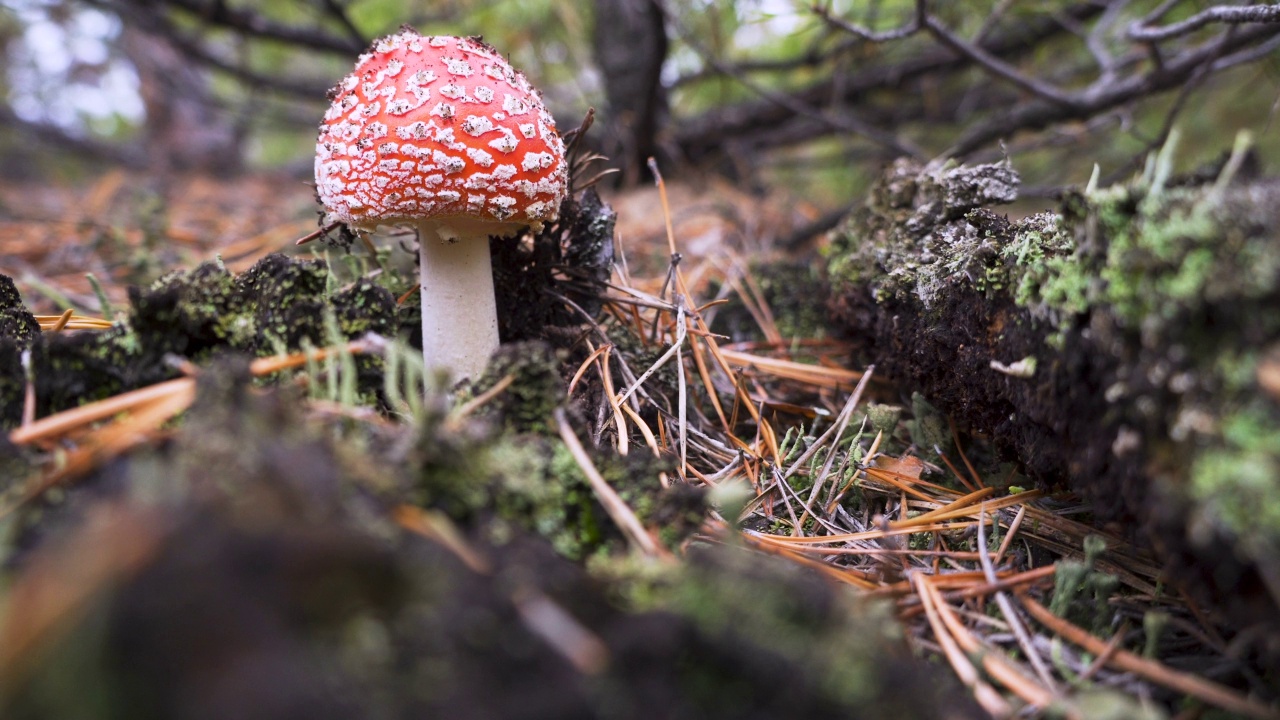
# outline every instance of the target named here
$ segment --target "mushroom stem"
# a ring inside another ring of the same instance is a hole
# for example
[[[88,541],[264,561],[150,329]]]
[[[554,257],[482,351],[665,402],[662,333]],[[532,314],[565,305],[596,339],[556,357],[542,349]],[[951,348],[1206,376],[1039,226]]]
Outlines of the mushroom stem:
[[[477,380],[499,343],[492,269],[487,234],[457,233],[447,225],[430,221],[419,225],[421,302],[424,363],[428,370],[448,369],[454,382],[466,379]]]

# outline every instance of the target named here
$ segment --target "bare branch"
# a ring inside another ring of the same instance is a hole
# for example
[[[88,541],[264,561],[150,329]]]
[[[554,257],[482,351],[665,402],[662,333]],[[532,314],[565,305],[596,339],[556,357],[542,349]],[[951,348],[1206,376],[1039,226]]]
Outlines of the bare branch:
[[[1002,117],[975,126],[960,138],[947,154],[962,157],[1018,131],[1042,129],[1053,123],[1089,117],[1139,99],[1179,87],[1201,71],[1207,63],[1214,72],[1257,57],[1255,45],[1268,46],[1280,33],[1280,27],[1258,25],[1245,28],[1187,50],[1164,61],[1162,66],[1142,75],[1134,75],[1105,84],[1095,84],[1070,104],[1065,105],[1036,100],[1014,107]]]
[[[310,49],[347,55],[361,52],[369,44],[354,32],[354,27],[346,27],[350,37],[344,38],[333,35],[319,28],[303,28],[276,22],[252,10],[241,7],[234,7],[221,0],[163,0],[159,2],[135,3],[128,0],[87,0],[92,4],[114,9],[118,12],[125,13],[125,5],[147,5],[143,12],[154,14],[164,12],[153,5],[165,5],[182,10],[209,24],[231,30],[246,36],[277,40]],[[339,14],[339,22],[345,19],[345,14]]]
[[[873,126],[858,117],[846,107],[839,108],[839,112],[826,111],[810,102],[788,93],[771,90],[736,72],[732,66],[722,61],[704,48],[669,12],[666,17],[675,27],[680,38],[701,57],[704,63],[731,77],[767,101],[788,111],[792,115],[810,117],[834,130],[864,137],[898,154],[921,158],[925,155],[919,148],[890,132]]]
[[[260,73],[222,58],[194,36],[179,29],[166,14],[136,7],[130,2],[116,2],[106,0],[104,4],[113,8],[119,16],[145,32],[165,39],[186,56],[201,64],[226,73],[244,82],[251,87],[267,89],[284,94],[317,101],[324,98],[330,86],[328,82],[298,80],[287,76],[277,76]],[[177,2],[184,2],[187,0],[173,0]]]
[[[1235,24],[1268,23],[1280,23],[1280,4],[1241,6],[1214,6],[1196,14],[1185,20],[1168,25],[1155,27],[1149,24],[1155,22],[1175,4],[1171,2],[1163,5],[1155,12],[1130,26],[1126,34],[1129,39],[1140,42],[1157,42],[1189,34],[1212,23]]]
[[[877,91],[907,87],[925,78],[944,79],[967,70],[973,65],[965,58],[957,59],[954,51],[941,47],[925,50],[899,63],[861,66],[854,75],[828,77],[809,86],[786,94],[805,107],[838,105],[844,107],[858,104]],[[751,148],[785,145],[778,140],[789,136],[774,134],[783,126],[797,121],[801,117],[787,105],[768,100],[755,100],[721,108],[678,122],[673,139],[686,157],[696,158],[734,143],[742,143]],[[1014,29],[990,33],[978,46],[991,55],[1006,60],[1020,56],[1066,32],[1066,28],[1058,17],[1037,17],[1022,22]],[[1090,0],[1063,9],[1058,15],[1080,23],[1101,14],[1106,8],[1104,4]],[[815,130],[803,137],[811,140],[822,128],[813,123]]]
[[[1071,96],[1054,86],[1036,78],[1025,75],[1012,66],[984,50],[979,46],[970,44],[952,32],[931,15],[926,15],[923,20],[924,26],[931,34],[946,46],[977,64],[989,73],[1006,80],[1034,95],[1058,104],[1070,104],[1074,101]]]
[[[883,43],[908,37],[917,33],[922,29],[925,12],[925,0],[917,0],[917,8],[912,20],[899,27],[886,31],[876,32],[862,26],[832,15],[829,7],[818,5],[811,6],[811,11],[830,26],[852,35],[864,41],[874,43]]]

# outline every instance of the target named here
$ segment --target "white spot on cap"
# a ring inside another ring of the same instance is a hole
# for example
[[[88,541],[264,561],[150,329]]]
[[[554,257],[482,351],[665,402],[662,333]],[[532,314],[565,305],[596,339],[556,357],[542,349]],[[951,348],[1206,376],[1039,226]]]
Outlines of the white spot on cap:
[[[522,123],[518,125],[521,134],[527,139],[533,139],[536,134],[536,126],[532,123]]]
[[[416,85],[423,86],[432,83],[435,79],[435,73],[431,70],[427,69],[425,70],[420,70],[410,75],[406,82],[410,85]]]
[[[469,62],[463,59],[447,58],[442,58],[449,73],[456,76],[464,77],[468,77],[475,73]]]
[[[496,218],[500,220],[504,220],[512,214],[512,208],[517,202],[516,198],[508,196],[498,196],[490,199],[491,211]]]
[[[433,36],[428,39],[431,47],[445,47],[450,39],[448,36]]]
[[[453,118],[455,114],[455,108],[453,104],[441,102],[436,105],[429,113],[434,116],[439,116],[447,120]]]
[[[428,127],[426,123],[422,121],[417,121],[407,125],[401,126],[396,129],[396,135],[404,140],[414,139],[419,140],[428,138]]]
[[[488,117],[473,115],[469,115],[461,125],[462,130],[473,137],[477,137],[495,128],[492,122]]]
[[[385,70],[387,77],[394,77],[400,73],[403,69],[404,63],[399,60],[393,59],[388,62]]]
[[[526,206],[525,212],[528,219],[537,220],[545,219],[546,213],[547,203],[542,201],[536,201]]]
[[[503,110],[513,116],[526,114],[530,108],[528,103],[525,99],[509,94],[504,93]]]
[[[477,101],[483,103],[488,103],[492,101],[494,97],[494,93],[491,87],[481,85],[474,88],[474,94]]]
[[[487,168],[494,164],[493,156],[489,153],[481,149],[468,147],[466,151],[471,160],[482,167]]]
[[[456,83],[450,82],[439,89],[440,95],[453,100],[460,100],[466,97],[466,92],[464,88]]]
[[[444,170],[446,174],[455,174],[462,171],[465,167],[465,160],[459,157],[448,155],[438,150],[432,152],[432,159],[436,163]]]
[[[451,203],[456,202],[461,199],[461,192],[450,190],[442,190],[435,196],[443,203]]]
[[[549,168],[554,162],[554,158],[550,153],[544,152],[539,152],[535,153],[531,152],[525,154],[522,164],[522,169],[526,171],[534,171]]]
[[[486,173],[474,173],[467,177],[464,183],[465,188],[473,190],[486,190],[493,191],[492,177]]]
[[[517,170],[515,166],[510,164],[502,164],[493,169],[492,176],[499,181],[505,181],[509,180],[517,174]]]
[[[387,107],[388,113],[398,116],[404,115],[414,108],[412,103],[405,99],[396,99],[388,102]]]
[[[507,128],[501,128],[503,131],[503,136],[490,142],[489,146],[505,154],[514,151],[518,146],[518,141],[512,132]]]

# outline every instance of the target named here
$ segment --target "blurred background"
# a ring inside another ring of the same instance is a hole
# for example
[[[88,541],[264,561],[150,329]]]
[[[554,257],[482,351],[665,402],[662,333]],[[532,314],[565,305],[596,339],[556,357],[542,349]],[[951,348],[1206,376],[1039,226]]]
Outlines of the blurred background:
[[[1023,176],[1025,202],[1047,206],[1063,186],[1086,183],[1096,162],[1103,182],[1129,177],[1178,129],[1178,169],[1211,172],[1242,130],[1250,131],[1261,168],[1273,168],[1279,146],[1273,124],[1280,88],[1280,24],[1199,21],[1219,4],[1200,1],[998,0],[947,2],[822,0],[817,4],[784,0],[511,0],[503,2],[396,0],[5,0],[0,5],[0,203],[12,219],[50,200],[41,189],[81,188],[70,202],[83,210],[85,185],[113,169],[148,178],[162,190],[193,176],[231,182],[270,174],[278,198],[309,195],[314,133],[328,90],[372,39],[408,23],[424,33],[482,35],[541,87],[562,131],[577,127],[590,107],[598,109],[590,142],[618,171],[603,184],[619,189],[651,184],[645,160],[655,156],[668,179],[722,187],[787,208],[785,223],[769,232],[786,246],[814,237],[854,204],[885,163],[902,156],[981,162],[1009,157]]]

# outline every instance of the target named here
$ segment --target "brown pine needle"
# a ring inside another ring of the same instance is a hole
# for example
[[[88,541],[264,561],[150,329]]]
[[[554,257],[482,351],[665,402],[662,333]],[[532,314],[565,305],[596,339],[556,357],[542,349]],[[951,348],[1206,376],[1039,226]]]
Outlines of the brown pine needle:
[[[951,635],[939,611],[936,598],[931,593],[927,575],[915,574],[913,579],[930,625],[943,653],[963,684],[970,688],[979,704],[992,716],[998,718],[1011,717],[1013,710],[1009,703],[991,686],[982,678],[966,654]]]
[[[1115,649],[1108,664],[1123,671],[1133,673],[1154,683],[1234,713],[1261,720],[1280,720],[1280,711],[1246,697],[1227,687],[1188,673],[1172,669],[1163,664],[1122,649]],[[1108,651],[1108,643],[1077,626],[1058,617],[1030,597],[1023,595],[1019,597],[1023,606],[1033,617],[1047,628],[1072,643],[1085,648],[1088,652],[1101,656]]]
[[[54,414],[13,430],[10,434],[10,441],[17,445],[21,445],[60,438],[77,429],[186,389],[195,387],[192,378],[178,378],[128,392]]]
[[[455,427],[473,413],[505,391],[516,379],[514,374],[507,374],[491,387],[450,412],[447,421],[451,426]]]
[[[605,345],[595,349],[587,340],[587,345],[590,350],[588,357],[582,362],[573,376],[568,386],[566,393],[566,397],[572,397],[574,391],[578,383],[599,356],[605,352],[609,345]]]
[[[986,673],[1027,703],[1040,708],[1046,707],[1054,701],[1056,695],[1021,673],[1004,654],[987,647],[972,635],[955,614],[949,604],[943,600],[928,576],[919,576],[920,580],[917,586],[923,599],[927,596],[956,643],[971,657],[978,657]]]
[[[995,492],[994,487],[973,492],[939,508],[914,517],[890,523],[890,527],[899,528],[922,524],[928,524],[958,509],[970,508],[973,504],[981,501]]]
[[[109,320],[97,317],[74,315],[70,309],[59,315],[35,315],[39,327],[43,331],[55,332],[65,330],[99,330],[113,328],[113,323]]]
[[[295,246],[301,246],[317,239],[338,227],[342,223],[338,222],[334,222],[298,239],[294,243]]]
[[[820,387],[834,389],[853,386],[862,376],[861,372],[838,368],[831,368],[737,351],[726,348],[718,348],[718,356],[727,366],[743,368],[753,368],[770,374],[774,376]]]
[[[604,354],[598,363],[605,397],[611,408],[617,434],[616,447],[620,455],[625,456],[629,453],[630,444],[629,439],[629,433],[622,410],[623,402],[615,395],[611,367],[609,361],[613,345],[606,345]]]
[[[492,563],[480,552],[468,544],[454,523],[444,514],[435,510],[426,510],[414,506],[401,504],[395,507],[392,512],[392,517],[400,527],[435,542],[450,552],[472,571],[478,574],[487,575],[492,574]]]
[[[608,484],[596,468],[568,421],[563,408],[556,408],[554,416],[562,439],[587,479],[597,498],[610,516],[635,548],[652,557],[657,557],[665,554],[645,529],[631,509]]]

